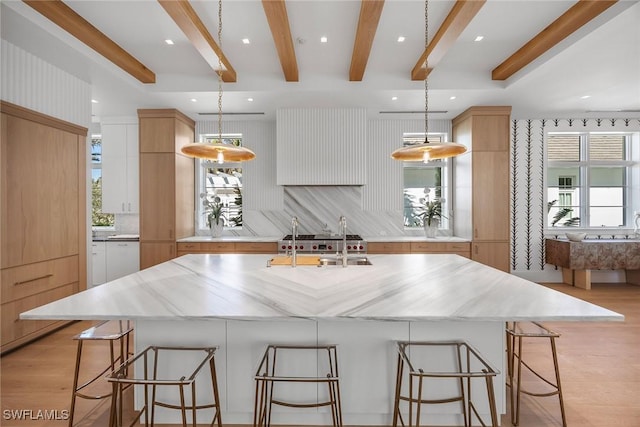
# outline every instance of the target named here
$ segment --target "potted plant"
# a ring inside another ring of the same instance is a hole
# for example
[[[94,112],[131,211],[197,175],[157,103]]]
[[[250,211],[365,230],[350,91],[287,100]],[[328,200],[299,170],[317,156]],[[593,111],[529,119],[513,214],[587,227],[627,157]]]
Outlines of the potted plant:
[[[226,218],[223,212],[224,206],[219,196],[215,196],[210,199],[204,192],[201,196],[205,208],[204,213],[207,219],[207,224],[211,231],[211,235],[214,237],[219,237],[222,233]]]
[[[442,213],[442,205],[440,200],[436,200],[430,201],[427,200],[424,204],[422,213],[420,215],[421,219],[422,219],[426,237],[431,238],[435,238],[440,222],[441,218],[446,218]]]

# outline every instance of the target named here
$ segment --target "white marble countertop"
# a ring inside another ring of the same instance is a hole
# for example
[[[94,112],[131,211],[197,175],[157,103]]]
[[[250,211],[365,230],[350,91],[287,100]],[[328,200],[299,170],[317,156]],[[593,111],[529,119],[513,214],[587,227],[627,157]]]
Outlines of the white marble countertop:
[[[263,237],[257,236],[223,236],[214,238],[210,236],[192,236],[176,240],[179,243],[184,242],[188,243],[209,242],[245,242],[249,243],[256,242],[278,242],[283,236],[276,237],[272,236]]]
[[[504,321],[510,320],[569,321],[622,321],[622,315],[456,255],[442,254],[368,255],[372,265],[354,266],[297,266],[266,266],[271,255],[200,254],[186,255],[20,314],[22,319],[62,319],[85,320],[116,319],[181,320],[214,318],[246,320],[293,319],[335,319]]]

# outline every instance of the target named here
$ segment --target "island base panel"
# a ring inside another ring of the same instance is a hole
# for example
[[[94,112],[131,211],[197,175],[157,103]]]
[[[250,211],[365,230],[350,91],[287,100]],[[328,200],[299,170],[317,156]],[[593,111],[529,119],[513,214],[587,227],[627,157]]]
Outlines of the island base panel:
[[[213,319],[167,321],[137,320],[135,328],[135,349],[143,349],[150,345],[195,346],[218,346],[215,359],[224,425],[252,425],[255,385],[254,374],[267,344],[309,343],[337,344],[344,425],[372,426],[391,425],[392,421],[397,354],[395,341],[400,340],[440,340],[463,339],[478,349],[501,373],[495,380],[496,399],[499,414],[504,413],[504,324],[500,322],[464,322],[460,321],[424,322],[365,320],[308,320],[302,319],[248,321]],[[331,425],[331,416],[328,408],[302,409],[274,407],[273,425]],[[459,425],[463,422],[457,405],[429,405],[429,424],[442,425]],[[285,387],[280,391],[285,395],[304,395],[304,400],[323,397],[324,389],[300,390]],[[158,408],[155,421],[163,423],[180,423],[179,412]],[[489,415],[483,384],[475,384],[473,393],[484,415]],[[292,366],[298,373],[316,372],[316,360],[296,360]],[[204,381],[199,384],[197,394],[206,398],[212,387]],[[198,418],[204,422],[211,419],[212,411],[202,411]],[[142,394],[136,391],[136,409],[142,407]],[[166,366],[179,365],[178,360]]]

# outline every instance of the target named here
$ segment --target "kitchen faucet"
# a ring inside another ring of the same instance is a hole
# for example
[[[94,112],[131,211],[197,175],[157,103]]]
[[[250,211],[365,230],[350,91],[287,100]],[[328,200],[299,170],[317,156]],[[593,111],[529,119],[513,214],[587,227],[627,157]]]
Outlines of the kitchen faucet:
[[[291,263],[292,267],[296,267],[297,257],[296,243],[296,239],[298,231],[299,221],[298,223],[298,219],[295,215],[291,220],[292,228],[292,259]]]
[[[347,267],[347,246],[346,242],[347,238],[347,228],[346,217],[342,214],[339,219],[339,225],[340,231],[342,234],[342,241],[343,239],[342,248],[342,265],[343,267]]]

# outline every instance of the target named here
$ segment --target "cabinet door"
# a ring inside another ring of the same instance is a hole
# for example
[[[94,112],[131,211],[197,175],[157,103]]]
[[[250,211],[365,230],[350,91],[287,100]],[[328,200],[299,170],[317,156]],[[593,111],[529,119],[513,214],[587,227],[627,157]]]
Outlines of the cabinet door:
[[[472,245],[472,254],[471,256],[473,260],[506,272],[510,272],[510,267],[509,263],[510,259],[510,246],[508,242],[484,242],[478,243],[474,242]]]
[[[106,266],[106,246],[105,242],[92,242],[92,285],[94,286],[102,284],[107,281]]]
[[[492,241],[509,240],[510,217],[509,212],[509,152],[474,152],[472,173],[473,179],[473,241]]]
[[[164,262],[176,257],[176,246],[175,242],[164,242],[156,243],[140,242],[140,269],[144,269]]]
[[[139,271],[139,242],[106,242],[106,278],[108,282],[133,273]]]
[[[110,124],[102,126],[102,211],[110,213],[138,213],[138,193],[139,189],[138,166],[138,126],[134,124]]]
[[[140,232],[141,240],[148,241],[167,241],[176,239],[175,230],[175,162],[173,153],[141,153],[140,158],[140,190],[143,195],[140,208]]]

